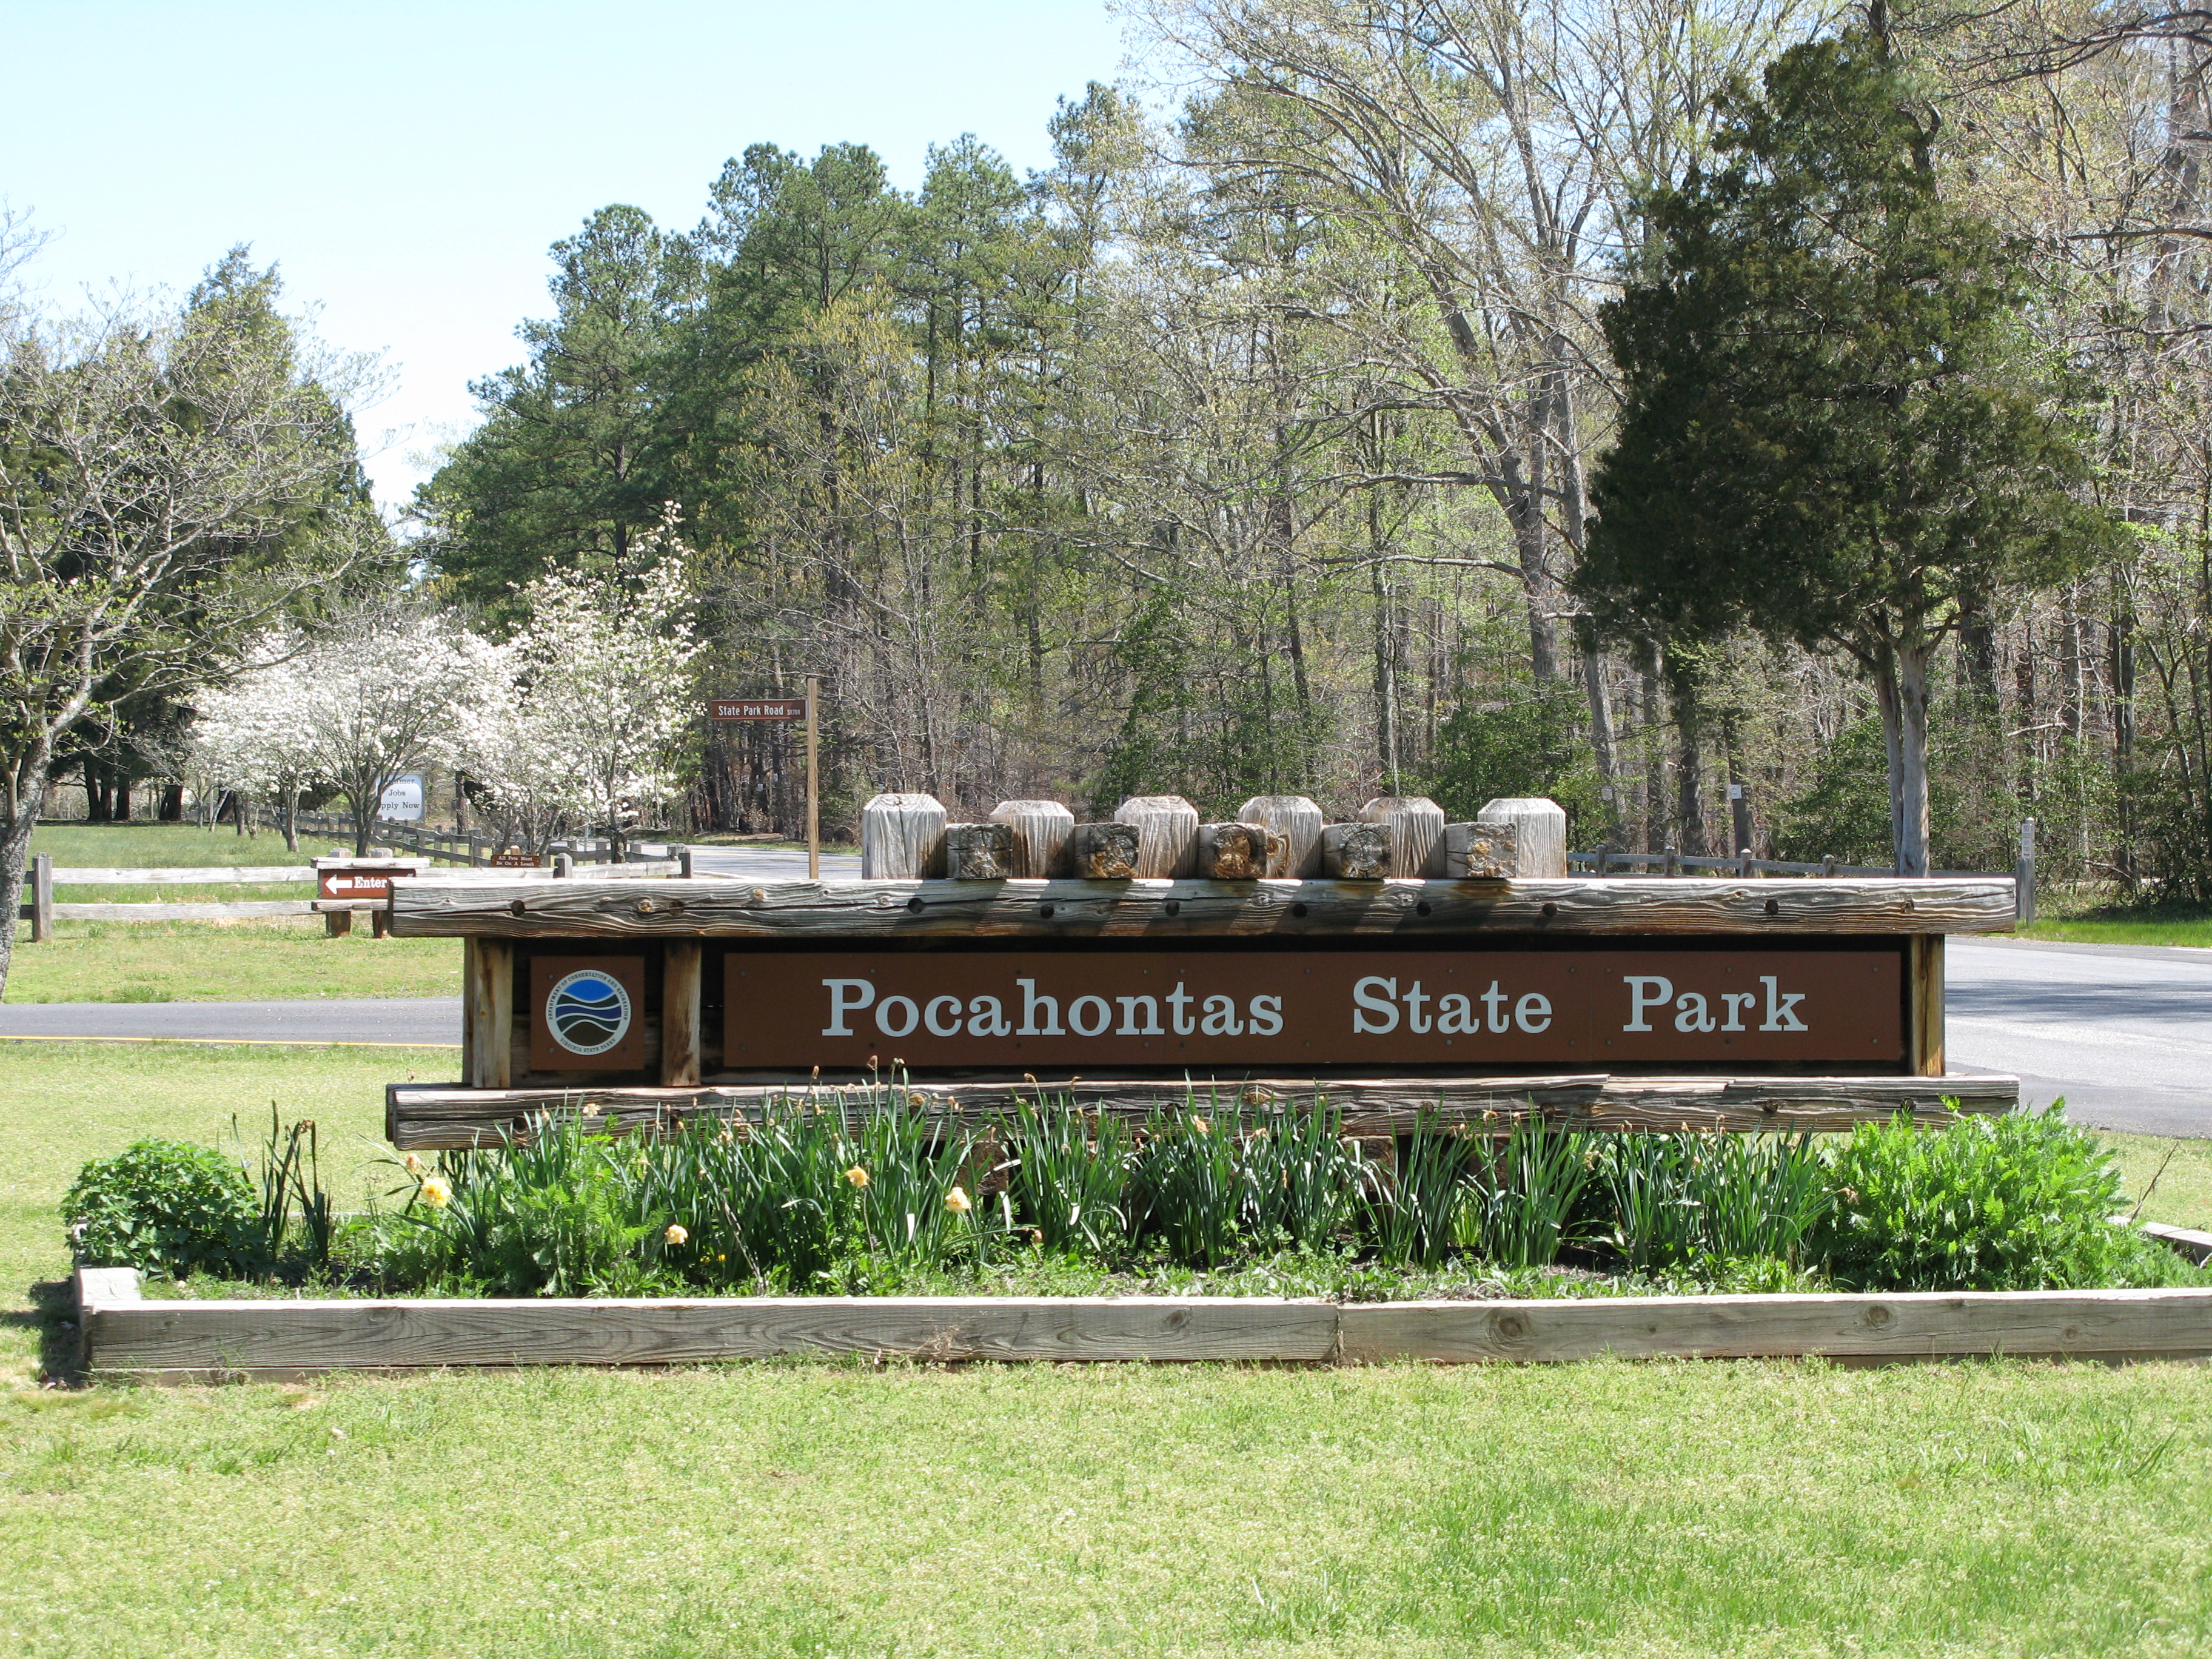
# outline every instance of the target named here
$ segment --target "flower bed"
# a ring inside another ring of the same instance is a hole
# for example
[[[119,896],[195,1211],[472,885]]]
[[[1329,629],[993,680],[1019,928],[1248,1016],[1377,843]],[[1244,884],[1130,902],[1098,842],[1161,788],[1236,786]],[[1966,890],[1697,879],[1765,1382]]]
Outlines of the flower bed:
[[[856,1113],[795,1103],[760,1121],[684,1121],[658,1135],[610,1136],[586,1113],[541,1116],[528,1134],[496,1148],[397,1163],[392,1202],[341,1219],[314,1176],[313,1138],[273,1127],[258,1177],[197,1150],[142,1146],[87,1168],[64,1208],[85,1262],[380,1294],[556,1297],[1126,1290],[1320,1295],[1346,1302],[1467,1294],[1567,1296],[1675,1290],[1923,1291],[2145,1287],[2212,1282],[2176,1254],[2109,1223],[2124,1200],[2095,1138],[2051,1114],[1970,1120],[1941,1129],[1873,1124],[1841,1137],[1571,1133],[1532,1118],[1496,1122],[1493,1134],[1422,1129],[1377,1147],[1350,1140],[1327,1101],[1258,1113],[1200,1100],[1134,1130],[1041,1098],[981,1130],[927,1114],[893,1088]]]

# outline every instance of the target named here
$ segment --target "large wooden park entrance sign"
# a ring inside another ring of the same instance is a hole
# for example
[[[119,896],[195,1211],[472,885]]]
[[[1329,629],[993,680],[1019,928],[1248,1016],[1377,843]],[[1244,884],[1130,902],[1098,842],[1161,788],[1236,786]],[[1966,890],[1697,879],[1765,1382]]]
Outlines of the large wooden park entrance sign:
[[[1374,801],[1353,824],[1327,825],[1310,802],[1279,797],[1249,803],[1238,823],[1207,825],[1173,797],[1127,802],[1112,823],[1081,824],[1049,803],[1006,803],[986,824],[951,824],[927,796],[872,801],[863,824],[866,874],[858,882],[550,878],[520,872],[393,884],[393,931],[467,940],[465,1074],[459,1085],[392,1085],[388,1127],[402,1148],[471,1145],[557,1103],[592,1103],[617,1123],[693,1110],[746,1111],[792,1091],[828,1093],[896,1073],[914,1096],[940,1110],[994,1110],[1041,1086],[1100,1109],[1141,1113],[1180,1101],[1189,1086],[1259,1104],[1324,1091],[1364,1133],[1405,1127],[1421,1115],[1524,1111],[1611,1127],[1833,1127],[1900,1110],[2001,1109],[2017,1100],[2016,1079],[1942,1076],[1942,936],[2009,931],[2015,906],[2011,880],[1568,878],[1562,816],[1551,802],[1494,802],[1476,823],[1450,826],[1428,801]]]

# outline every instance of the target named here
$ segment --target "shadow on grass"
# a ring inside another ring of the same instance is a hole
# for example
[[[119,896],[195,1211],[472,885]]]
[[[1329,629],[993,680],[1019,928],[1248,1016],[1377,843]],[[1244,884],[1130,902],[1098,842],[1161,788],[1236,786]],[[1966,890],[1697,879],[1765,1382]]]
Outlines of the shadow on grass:
[[[68,1389],[82,1386],[86,1380],[73,1282],[67,1280],[39,1282],[27,1287],[31,1308],[0,1311],[0,1323],[15,1329],[34,1329],[39,1333],[41,1381]]]

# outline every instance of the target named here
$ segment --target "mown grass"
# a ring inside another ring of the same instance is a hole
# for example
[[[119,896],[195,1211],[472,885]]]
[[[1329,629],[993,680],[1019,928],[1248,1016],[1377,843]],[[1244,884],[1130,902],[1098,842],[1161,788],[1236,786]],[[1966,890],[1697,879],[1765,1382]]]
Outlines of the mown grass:
[[[281,833],[264,830],[249,837],[238,835],[231,825],[204,830],[195,825],[134,823],[126,824],[41,824],[34,833],[32,853],[50,854],[58,868],[118,868],[304,865],[313,857],[337,852],[350,853],[350,845],[331,837],[302,835],[298,852],[287,850]]]
[[[258,1000],[332,997],[457,996],[461,989],[461,941],[440,939],[374,939],[364,915],[347,938],[330,939],[320,917],[256,919],[229,922],[59,921],[53,939],[33,945],[21,933],[5,988],[7,1002]]]
[[[2106,915],[2070,919],[2041,920],[2017,929],[2020,937],[2040,940],[2092,944],[2212,948],[2212,918],[2196,916],[2179,917]]]
[[[40,1338],[58,1340],[21,1291],[65,1267],[53,1206],[79,1163],[146,1133],[209,1139],[276,1099],[356,1159],[333,1185],[363,1179],[386,1080],[450,1067],[436,1051],[0,1046],[0,1111],[18,1131],[0,1175],[0,1271],[10,1290],[0,1413],[0,1648],[27,1655],[515,1654],[675,1659],[761,1655],[2185,1655],[2212,1644],[2212,1395],[2202,1369],[1991,1363],[1850,1371],[1817,1364],[1595,1364],[1522,1370],[735,1365],[665,1371],[453,1374],[178,1389],[35,1387]],[[2163,1147],[2129,1137],[2130,1167]]]
[[[16,1391],[0,1402],[1,1633],[21,1654],[794,1655],[2192,1654],[2212,1639],[2212,1592],[2199,1522],[2212,1501],[2212,1397],[2199,1370],[1994,1363],[1851,1372],[1810,1364],[1599,1364],[1516,1370],[738,1365],[656,1373],[570,1371],[166,1390]]]

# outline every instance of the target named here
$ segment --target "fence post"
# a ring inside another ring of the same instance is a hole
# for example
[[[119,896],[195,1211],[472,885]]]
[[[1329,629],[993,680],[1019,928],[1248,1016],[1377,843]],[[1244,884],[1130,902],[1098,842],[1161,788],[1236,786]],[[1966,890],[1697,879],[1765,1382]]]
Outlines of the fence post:
[[[1593,874],[1601,877],[1607,873],[1609,848],[1607,844],[1601,842],[1595,849],[1593,862]]]
[[[1680,875],[1680,854],[1678,847],[1670,844],[1664,848],[1663,875],[1670,878]]]
[[[1747,844],[1740,848],[1739,863],[1739,878],[1744,879],[1753,878],[1753,856],[1752,849]]]
[[[1832,878],[1837,860],[1834,854],[1826,854],[1822,856],[1820,872],[1823,878]]]
[[[39,854],[33,858],[32,942],[46,942],[52,938],[53,918],[53,866],[51,854]]]
[[[2019,850],[2014,872],[2016,886],[2016,921],[2021,924],[2033,923],[2036,918],[2035,864],[2036,820],[2029,816],[2021,821],[2019,836]]]

